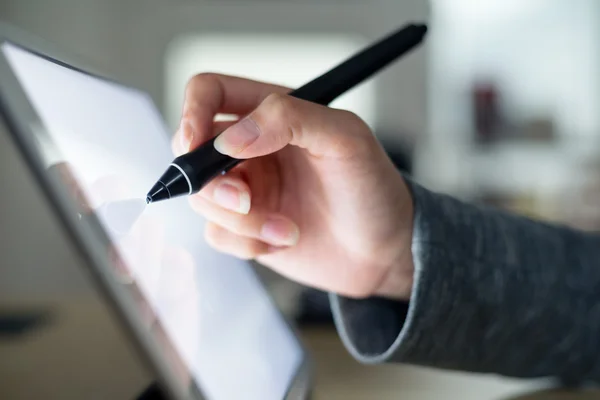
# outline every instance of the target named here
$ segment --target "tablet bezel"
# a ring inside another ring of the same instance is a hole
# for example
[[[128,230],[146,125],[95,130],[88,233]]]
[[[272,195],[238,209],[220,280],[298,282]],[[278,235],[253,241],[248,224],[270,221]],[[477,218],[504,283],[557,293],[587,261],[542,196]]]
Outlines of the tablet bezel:
[[[158,378],[159,383],[169,396],[178,399],[204,399],[201,389],[192,376],[192,385],[188,388],[183,388],[171,370],[162,350],[139,316],[135,305],[115,274],[109,273],[111,264],[107,254],[98,243],[98,233],[101,233],[105,242],[109,242],[108,236],[104,233],[95,217],[85,221],[95,226],[89,226],[82,222],[77,213],[78,206],[71,197],[59,189],[65,184],[48,173],[46,162],[38,147],[37,137],[41,134],[49,138],[41,120],[28,99],[3,52],[0,51],[0,115],[5,121],[10,136],[19,150],[35,180],[37,182],[63,230],[86,265],[85,269],[98,290],[107,302],[142,358]],[[55,46],[4,22],[0,22],[0,45],[7,42],[62,66],[99,79],[117,84],[129,89],[137,89],[107,77],[93,68],[59,50]],[[302,351],[303,357],[284,398],[302,399],[308,397],[312,384],[312,376],[309,358],[306,349],[297,333],[286,318],[279,313],[291,330]],[[149,95],[139,89],[140,94]]]

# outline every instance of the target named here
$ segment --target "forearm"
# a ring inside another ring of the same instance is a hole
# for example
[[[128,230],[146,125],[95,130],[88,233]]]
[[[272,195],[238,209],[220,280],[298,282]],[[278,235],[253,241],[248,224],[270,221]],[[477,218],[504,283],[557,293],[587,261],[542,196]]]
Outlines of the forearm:
[[[332,306],[338,328],[347,347],[359,360],[370,363],[394,361],[479,372],[491,372],[521,377],[558,376],[576,379],[600,379],[600,237],[532,221],[500,212],[464,204],[448,197],[434,194],[411,182],[415,204],[415,216],[412,249],[415,268],[414,284],[409,304],[381,299],[355,300],[332,296]]]

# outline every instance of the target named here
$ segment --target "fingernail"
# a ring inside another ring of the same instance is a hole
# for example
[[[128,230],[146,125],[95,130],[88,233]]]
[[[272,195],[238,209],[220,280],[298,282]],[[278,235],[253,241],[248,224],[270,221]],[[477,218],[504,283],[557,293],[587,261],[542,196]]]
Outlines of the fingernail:
[[[182,122],[181,129],[181,147],[183,152],[188,152],[193,138],[193,131],[191,125],[187,122]]]
[[[271,244],[278,246],[293,246],[298,242],[299,236],[299,229],[294,223],[286,219],[278,217],[270,217],[262,227],[260,234],[262,239]]]
[[[216,150],[223,154],[232,155],[236,154],[242,151],[256,140],[260,135],[260,131],[256,123],[249,118],[244,118],[238,123],[232,126],[220,135],[217,138],[214,143]]]
[[[250,197],[248,192],[242,189],[242,190],[231,183],[223,183],[215,188],[213,195],[214,200],[221,206],[227,209],[243,214],[247,214],[250,210]]]

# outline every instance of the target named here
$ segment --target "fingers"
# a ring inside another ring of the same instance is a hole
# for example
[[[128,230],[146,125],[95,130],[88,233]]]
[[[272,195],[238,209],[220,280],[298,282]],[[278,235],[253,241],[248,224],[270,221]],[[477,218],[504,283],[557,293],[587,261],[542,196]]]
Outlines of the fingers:
[[[234,170],[226,175],[215,179],[197,195],[190,198],[191,207],[209,221],[205,234],[207,242],[216,249],[243,259],[252,259],[264,254],[269,253],[271,249],[280,249],[295,245],[299,238],[299,230],[296,224],[288,218],[278,214],[266,211],[266,209],[273,209],[265,202],[256,203],[260,208],[251,208],[250,203],[252,197],[250,188],[243,178],[243,170]]]
[[[238,158],[250,158],[262,156],[279,150],[289,144],[306,149],[314,156],[340,158],[350,157],[356,154],[366,143],[365,139],[373,138],[369,129],[361,119],[349,112],[329,108],[281,94],[271,94],[256,109],[240,122],[229,128],[218,137],[215,142],[215,148],[222,153]]]
[[[171,144],[173,153],[177,156],[184,154],[189,151],[190,147],[187,137],[191,134],[185,130],[191,130],[191,128],[189,125],[184,126],[179,128],[173,137]],[[234,124],[238,121],[219,121],[213,123],[212,133],[211,137],[215,136],[221,133]]]
[[[248,260],[253,259],[261,255],[268,253],[270,246],[266,243],[259,240],[235,234],[212,222],[208,222],[205,229],[205,236],[207,243],[218,251],[232,255],[238,258]]]
[[[259,105],[262,100],[272,93],[287,93],[290,89],[279,86],[230,76],[214,74],[199,74],[190,80],[186,89],[181,125],[180,130],[185,132],[183,136],[184,152],[196,147],[212,137],[212,125],[216,114],[223,113],[242,115],[247,114]]]
[[[228,210],[241,214],[249,214],[251,207],[251,191],[249,186],[242,178],[240,172],[234,170],[224,176],[215,178],[200,191],[198,195],[207,200],[211,201]]]
[[[296,224],[287,217],[275,213],[263,212],[258,210],[254,210],[247,215],[243,215],[226,209],[214,202],[199,196],[190,198],[191,207],[209,221],[214,223],[234,234],[246,238],[259,240],[273,246],[293,246],[298,242],[299,236],[299,230]]]

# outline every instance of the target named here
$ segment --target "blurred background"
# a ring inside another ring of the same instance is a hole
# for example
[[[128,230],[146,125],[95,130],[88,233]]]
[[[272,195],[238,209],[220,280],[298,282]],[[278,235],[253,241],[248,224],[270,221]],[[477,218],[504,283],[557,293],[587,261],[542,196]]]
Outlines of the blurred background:
[[[336,101],[333,106],[354,111],[369,124],[399,168],[410,173],[423,185],[468,201],[489,204],[540,219],[554,221],[591,231],[600,229],[600,4],[595,0],[401,0],[242,0],[0,0],[0,19],[48,40],[105,74],[149,92],[159,107],[173,132],[178,123],[185,84],[195,73],[209,71],[239,75],[295,87],[322,73],[363,46],[411,20],[428,20],[431,29],[425,46]],[[36,398],[41,392],[52,398],[91,398],[128,398],[151,380],[107,311],[95,295],[65,239],[56,232],[55,222],[26,172],[5,132],[0,137],[0,185],[15,189],[1,192],[0,211],[0,329],[0,398]],[[299,325],[316,360],[317,378],[315,398],[512,399],[543,384],[401,366],[360,367],[345,353],[333,329],[324,295],[295,285],[258,268],[283,311]],[[62,321],[61,330],[42,335],[20,335],[36,324],[50,324]],[[53,397],[69,380],[70,393]],[[80,367],[83,360],[88,360],[89,370]]]

